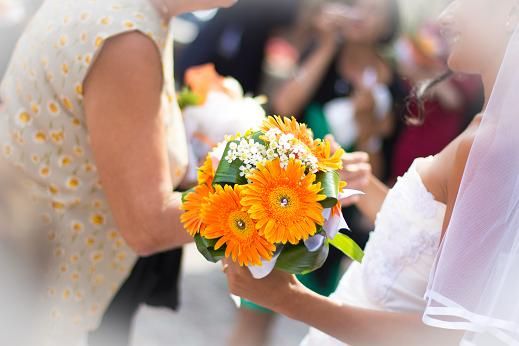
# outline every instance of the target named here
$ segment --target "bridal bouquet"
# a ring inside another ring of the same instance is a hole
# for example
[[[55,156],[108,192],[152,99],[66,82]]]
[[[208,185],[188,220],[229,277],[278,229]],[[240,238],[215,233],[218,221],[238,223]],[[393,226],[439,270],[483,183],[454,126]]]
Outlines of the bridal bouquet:
[[[198,185],[184,194],[182,207],[184,212],[181,219],[187,231],[194,237],[197,248],[208,261],[216,262],[226,257],[243,266],[247,266],[255,278],[263,278],[275,268],[296,274],[304,274],[315,270],[322,266],[327,257],[330,245],[337,247],[354,260],[361,261],[363,252],[350,238],[338,231],[348,228],[341,211],[340,199],[361,193],[353,190],[345,190],[346,183],[341,181],[337,171],[342,168],[342,149],[332,153],[330,142],[313,138],[312,132],[293,118],[269,117],[257,128],[228,138],[209,154],[198,172]]]
[[[217,144],[224,140],[225,136],[244,131],[250,128],[259,126],[265,118],[265,112],[262,106],[264,98],[260,97],[254,98],[245,96],[242,88],[239,82],[233,78],[221,76],[217,73],[213,63],[189,68],[185,74],[185,86],[178,96],[179,104],[182,110],[185,125],[190,144],[191,154],[191,162],[201,163],[209,151]],[[196,179],[196,164],[192,169],[193,179]]]

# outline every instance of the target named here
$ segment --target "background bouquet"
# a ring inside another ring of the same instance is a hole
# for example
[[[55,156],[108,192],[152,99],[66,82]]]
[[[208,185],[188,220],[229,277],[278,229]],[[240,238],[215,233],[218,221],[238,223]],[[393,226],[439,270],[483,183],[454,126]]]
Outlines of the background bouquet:
[[[213,147],[224,140],[225,136],[245,131],[252,127],[258,127],[265,118],[265,112],[261,105],[265,98],[260,97],[254,98],[245,96],[242,88],[238,81],[233,78],[220,76],[216,71],[213,64],[208,64],[189,68],[185,75],[185,86],[178,96],[178,100],[182,110],[187,134],[190,141],[190,161],[195,163],[190,172],[190,180],[196,180],[196,170],[198,165]]]
[[[361,261],[363,252],[350,238],[338,231],[348,228],[341,211],[340,199],[361,193],[353,190],[344,190],[346,183],[341,181],[337,170],[342,168],[342,149],[332,153],[330,141],[313,139],[312,132],[293,118],[269,117],[256,129],[229,138],[209,154],[198,172],[198,186],[184,194],[182,222],[189,233],[194,236],[198,250],[209,261],[216,262],[226,257],[243,266],[248,266],[254,277],[261,278],[269,274],[274,267],[295,274],[304,274],[315,270],[323,265],[328,255],[329,245],[334,245],[354,260]]]

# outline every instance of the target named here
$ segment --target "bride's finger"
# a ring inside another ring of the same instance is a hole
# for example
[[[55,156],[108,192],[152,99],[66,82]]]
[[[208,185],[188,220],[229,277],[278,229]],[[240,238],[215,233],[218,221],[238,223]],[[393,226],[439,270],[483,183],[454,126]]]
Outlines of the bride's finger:
[[[347,171],[341,172],[340,176],[348,182],[350,182],[353,180],[360,179],[364,178],[369,175],[369,171],[361,170],[357,170],[359,171]]]
[[[227,273],[227,269],[228,270],[230,265],[228,261],[229,260],[225,258],[221,260],[221,264],[222,268],[221,269],[223,273]]]
[[[226,274],[229,268],[229,264],[224,263],[222,267],[222,271],[225,275]]]
[[[343,162],[344,165],[355,164],[364,163],[368,163],[369,161],[369,156],[367,153],[363,152],[354,152],[352,153],[348,153],[344,154],[342,158]]]
[[[331,145],[331,149],[333,153],[334,152],[341,148],[340,146],[335,139],[333,135],[329,134],[325,136],[325,140],[329,141]]]
[[[368,163],[357,163],[355,164],[351,164],[345,165],[343,171],[346,172],[352,173],[361,172],[366,172],[371,170],[371,165]]]

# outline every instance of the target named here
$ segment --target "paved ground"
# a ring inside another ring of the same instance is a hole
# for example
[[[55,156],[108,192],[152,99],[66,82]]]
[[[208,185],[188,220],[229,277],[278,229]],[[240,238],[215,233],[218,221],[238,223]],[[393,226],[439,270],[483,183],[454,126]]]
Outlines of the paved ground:
[[[168,346],[172,345],[193,346],[225,346],[234,320],[235,307],[228,295],[225,280],[219,266],[207,262],[198,254],[193,246],[188,246],[185,252],[184,263],[184,272],[182,282],[182,306],[179,312],[175,313],[168,309],[158,309],[142,306],[136,317],[133,338],[133,346]],[[283,346],[298,345],[306,332],[307,328],[300,323],[283,318],[278,318],[269,346]]]

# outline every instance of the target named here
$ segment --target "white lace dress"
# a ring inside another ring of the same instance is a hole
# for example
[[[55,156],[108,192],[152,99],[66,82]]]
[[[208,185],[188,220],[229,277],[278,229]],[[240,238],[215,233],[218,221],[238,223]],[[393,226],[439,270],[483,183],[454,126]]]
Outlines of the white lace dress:
[[[425,308],[424,296],[430,271],[438,248],[446,206],[435,200],[432,194],[426,189],[416,167],[418,159],[403,177],[399,178],[397,183],[389,192],[377,217],[375,230],[370,237],[362,264],[353,263],[343,277],[336,291],[330,298],[349,305],[373,310],[399,312],[422,312]],[[306,346],[315,345],[324,346],[345,344],[332,337],[312,328],[301,345]]]

